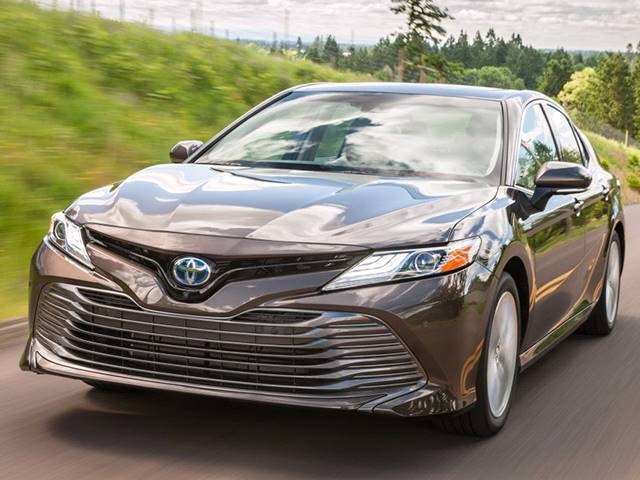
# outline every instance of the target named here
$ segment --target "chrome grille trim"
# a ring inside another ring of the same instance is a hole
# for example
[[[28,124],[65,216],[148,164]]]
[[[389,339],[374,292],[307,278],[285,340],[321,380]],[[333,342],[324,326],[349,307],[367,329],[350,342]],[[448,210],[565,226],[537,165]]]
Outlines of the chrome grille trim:
[[[211,388],[227,388],[249,392],[335,398],[375,398],[424,383],[424,377],[412,356],[392,331],[376,318],[354,313],[259,309],[231,317],[187,315],[145,309],[123,293],[56,283],[45,287],[40,296],[36,316],[36,338],[62,358],[84,367],[112,373]]]

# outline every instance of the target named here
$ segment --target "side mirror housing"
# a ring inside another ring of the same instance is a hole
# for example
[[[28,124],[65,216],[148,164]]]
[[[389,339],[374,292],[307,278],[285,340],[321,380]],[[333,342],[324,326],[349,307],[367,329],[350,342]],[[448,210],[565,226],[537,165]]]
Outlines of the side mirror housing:
[[[169,154],[170,158],[173,163],[182,163],[187,159],[200,148],[203,144],[203,142],[195,140],[186,140],[178,143],[171,149]]]
[[[551,161],[544,164],[540,170],[535,180],[536,187],[532,199],[532,203],[538,208],[542,209],[550,196],[557,194],[565,194],[578,193],[583,191],[589,187],[592,181],[592,176],[588,169],[581,165],[575,163]]]

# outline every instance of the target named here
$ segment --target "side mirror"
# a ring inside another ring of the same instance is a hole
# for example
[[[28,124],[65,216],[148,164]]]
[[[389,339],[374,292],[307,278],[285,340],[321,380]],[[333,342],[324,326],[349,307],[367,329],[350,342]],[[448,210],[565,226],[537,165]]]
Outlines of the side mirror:
[[[200,148],[203,144],[203,142],[194,140],[188,140],[177,143],[170,151],[170,158],[173,163],[181,163],[187,159]]]
[[[578,193],[588,188],[592,181],[592,176],[588,169],[581,165],[573,163],[552,161],[544,164],[540,170],[535,180],[536,187],[532,199],[532,203],[538,208],[542,209],[550,196],[557,194],[563,194]]]

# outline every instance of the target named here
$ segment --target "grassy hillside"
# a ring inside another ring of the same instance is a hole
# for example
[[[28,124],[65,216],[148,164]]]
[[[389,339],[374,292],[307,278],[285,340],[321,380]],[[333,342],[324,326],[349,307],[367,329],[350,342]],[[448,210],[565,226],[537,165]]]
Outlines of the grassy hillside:
[[[626,147],[619,142],[608,139],[600,135],[593,133],[586,133],[592,144],[598,153],[604,166],[617,176],[622,183],[623,199],[626,204],[636,203],[640,203],[640,150],[635,148]]]
[[[25,311],[29,258],[46,231],[51,213],[64,208],[80,193],[123,177],[148,164],[167,161],[167,152],[176,140],[189,138],[206,139],[230,121],[263,99],[293,84],[317,81],[344,81],[361,79],[304,61],[292,61],[270,56],[253,48],[191,34],[166,34],[134,24],[126,24],[65,12],[43,11],[27,3],[0,0],[0,265],[4,266],[0,280],[0,319],[22,315]],[[614,171],[624,171],[630,152],[600,137],[593,137],[597,147]],[[627,190],[629,200],[640,200],[640,195]]]
[[[4,266],[0,280],[0,319],[24,314],[29,257],[47,229],[51,213],[64,207],[77,195],[93,187],[114,181],[147,164],[168,161],[168,149],[178,140],[188,138],[208,139],[217,130],[261,100],[293,84],[317,81],[348,81],[357,78],[304,61],[289,61],[273,57],[251,48],[194,34],[166,34],[134,24],[126,24],[63,12],[44,11],[28,4],[0,0],[0,233],[0,265]]]

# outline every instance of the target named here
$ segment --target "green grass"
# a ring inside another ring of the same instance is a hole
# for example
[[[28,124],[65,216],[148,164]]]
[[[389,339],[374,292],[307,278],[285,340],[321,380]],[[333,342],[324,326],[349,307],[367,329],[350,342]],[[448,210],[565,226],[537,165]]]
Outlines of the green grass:
[[[627,147],[623,144],[614,140],[609,139],[597,134],[587,132],[590,141],[600,157],[601,161],[604,166],[618,177],[622,184],[622,189],[623,199],[626,204],[640,203],[640,161],[640,150],[632,147]]]
[[[0,264],[4,267],[0,282],[0,320],[25,314],[29,259],[46,230],[52,213],[64,208],[78,195],[92,188],[115,181],[148,164],[168,161],[168,150],[177,140],[194,138],[206,140],[222,127],[260,101],[291,85],[317,81],[367,80],[367,77],[338,72],[306,61],[294,61],[268,55],[256,48],[194,34],[167,34],[135,24],[115,22],[73,13],[45,11],[27,3],[0,0]]]

